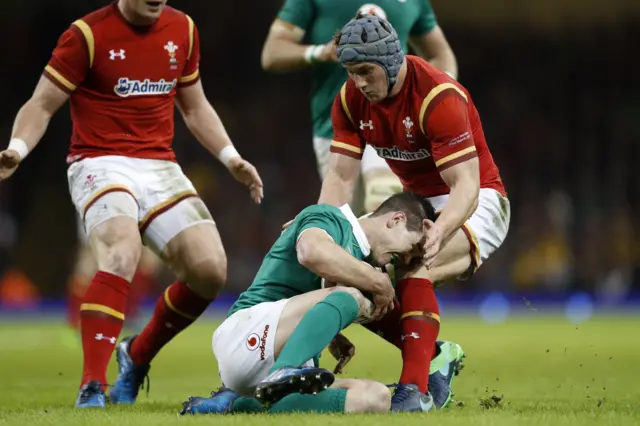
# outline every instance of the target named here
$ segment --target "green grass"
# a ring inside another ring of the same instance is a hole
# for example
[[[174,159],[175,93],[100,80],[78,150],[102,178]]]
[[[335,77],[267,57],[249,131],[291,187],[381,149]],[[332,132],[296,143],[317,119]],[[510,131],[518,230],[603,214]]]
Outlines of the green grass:
[[[571,325],[561,318],[516,318],[500,325],[485,325],[475,318],[451,318],[442,325],[441,337],[460,342],[468,355],[465,368],[454,384],[457,400],[465,404],[439,412],[414,415],[321,415],[198,417],[176,417],[183,400],[190,395],[206,395],[220,384],[210,342],[215,322],[202,322],[183,333],[158,356],[151,369],[151,390],[148,396],[143,391],[135,407],[110,407],[105,410],[74,410],[73,405],[81,372],[81,350],[63,345],[64,325],[56,323],[3,323],[0,329],[0,424],[30,425],[41,424],[82,425],[143,425],[188,424],[245,425],[249,423],[271,425],[381,425],[390,426],[411,424],[464,425],[538,425],[615,426],[640,424],[640,392],[638,363],[640,317],[599,318],[581,326]],[[400,369],[399,352],[365,330],[354,326],[346,332],[356,345],[357,355],[347,369],[348,377],[372,378],[387,383],[396,382]],[[504,397],[498,407],[482,408],[479,402],[494,395]],[[324,366],[334,366],[328,354],[321,359]],[[115,363],[111,364],[110,378],[115,378]]]

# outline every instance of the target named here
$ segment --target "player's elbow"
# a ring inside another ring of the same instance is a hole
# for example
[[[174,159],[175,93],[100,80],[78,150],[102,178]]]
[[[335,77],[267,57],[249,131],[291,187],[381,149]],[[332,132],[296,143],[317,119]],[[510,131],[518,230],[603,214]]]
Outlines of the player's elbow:
[[[302,237],[297,245],[297,259],[300,264],[308,269],[313,271],[317,269],[319,264],[321,263],[322,255],[320,247],[312,242],[310,238],[306,238]]]
[[[272,72],[277,70],[277,63],[275,55],[274,50],[271,45],[271,41],[267,41],[264,46],[261,55],[261,66],[264,71]]]

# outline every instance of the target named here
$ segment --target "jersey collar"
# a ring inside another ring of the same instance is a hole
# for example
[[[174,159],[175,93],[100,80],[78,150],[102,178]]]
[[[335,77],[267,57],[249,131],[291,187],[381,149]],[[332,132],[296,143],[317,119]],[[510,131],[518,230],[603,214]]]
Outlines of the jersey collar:
[[[352,226],[353,233],[364,256],[364,257],[368,257],[371,251],[371,247],[363,230],[358,220],[348,204],[345,204],[339,208],[342,213],[348,220]]]

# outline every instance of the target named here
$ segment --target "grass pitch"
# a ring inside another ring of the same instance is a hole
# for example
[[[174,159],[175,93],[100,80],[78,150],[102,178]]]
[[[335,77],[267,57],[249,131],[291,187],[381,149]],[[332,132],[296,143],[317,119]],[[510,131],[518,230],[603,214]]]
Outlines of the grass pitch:
[[[460,342],[467,354],[466,367],[453,383],[458,405],[439,412],[411,415],[253,415],[177,417],[182,402],[188,395],[206,395],[220,384],[211,347],[211,336],[217,322],[204,320],[182,334],[158,356],[151,368],[151,387],[149,395],[142,391],[135,407],[110,407],[105,410],[77,410],[73,408],[81,371],[81,349],[62,343],[67,328],[61,323],[20,323],[3,321],[0,330],[0,424],[24,425],[49,424],[70,425],[164,425],[168,424],[265,425],[365,425],[404,426],[408,424],[467,425],[538,425],[615,426],[640,424],[640,371],[638,364],[640,317],[601,317],[579,326],[569,324],[564,318],[541,317],[513,318],[501,325],[486,325],[476,317],[458,317],[446,319],[441,330],[442,338]],[[398,351],[361,327],[353,326],[346,333],[356,345],[356,355],[347,369],[347,376],[374,379],[386,383],[397,381],[400,370],[400,357]],[[329,354],[324,354],[321,365],[331,368],[335,365]],[[112,360],[109,379],[115,379],[115,361]],[[67,334],[66,342],[78,340]]]

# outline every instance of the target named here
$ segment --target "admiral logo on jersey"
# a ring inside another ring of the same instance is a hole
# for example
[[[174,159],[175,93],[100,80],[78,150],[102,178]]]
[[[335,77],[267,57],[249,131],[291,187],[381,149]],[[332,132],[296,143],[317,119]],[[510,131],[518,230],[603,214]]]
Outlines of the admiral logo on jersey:
[[[400,161],[416,161],[423,160],[432,156],[426,148],[422,148],[418,151],[401,151],[396,145],[392,148],[381,148],[373,146],[380,157]]]
[[[156,81],[152,81],[148,78],[143,81],[137,80],[131,80],[125,77],[119,79],[117,85],[114,86],[114,92],[119,96],[124,98],[132,96],[158,95],[171,93],[177,84],[177,79],[168,82],[163,79]]]

